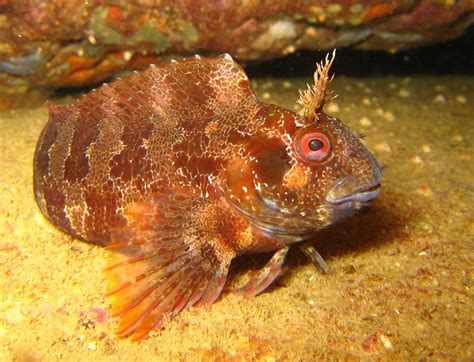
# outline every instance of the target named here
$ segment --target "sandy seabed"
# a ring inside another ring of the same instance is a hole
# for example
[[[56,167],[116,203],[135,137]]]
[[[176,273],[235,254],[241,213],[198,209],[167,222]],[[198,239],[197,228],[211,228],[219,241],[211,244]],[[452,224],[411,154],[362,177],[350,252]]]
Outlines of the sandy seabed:
[[[13,110],[0,113],[0,347],[0,361],[108,360],[112,361],[175,360],[318,360],[322,359],[443,360],[474,360],[473,244],[474,238],[474,77],[422,77],[336,78],[332,88],[340,95],[326,110],[366,136],[366,146],[375,153],[384,170],[383,191],[371,209],[342,224],[321,233],[314,243],[334,271],[322,276],[298,250],[293,250],[277,283],[258,297],[246,299],[224,293],[210,309],[193,308],[181,313],[145,341],[137,342],[115,338],[116,320],[106,317],[110,305],[104,297],[106,284],[102,270],[106,264],[107,250],[77,241],[59,231],[42,219],[34,201],[32,186],[32,162],[35,143],[48,118],[46,107]],[[256,79],[256,89],[262,100],[293,108],[299,89],[308,79]],[[260,266],[268,256],[237,259],[233,265],[235,275]]]

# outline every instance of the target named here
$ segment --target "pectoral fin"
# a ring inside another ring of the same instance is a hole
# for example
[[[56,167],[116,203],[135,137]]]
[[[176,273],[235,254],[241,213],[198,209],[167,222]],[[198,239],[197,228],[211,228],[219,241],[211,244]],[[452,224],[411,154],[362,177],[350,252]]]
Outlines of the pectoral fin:
[[[194,305],[210,305],[218,298],[225,283],[229,264],[233,254],[223,252],[215,245],[213,238],[193,222],[193,213],[196,207],[194,196],[172,190],[168,190],[146,201],[138,203],[124,213],[127,220],[126,225],[113,231],[114,244],[107,247],[111,250],[110,262],[106,270],[109,284],[108,293],[112,306],[112,314],[120,319],[117,335],[122,336],[132,335],[135,340],[145,338],[151,330],[162,327],[164,321],[181,311]]]

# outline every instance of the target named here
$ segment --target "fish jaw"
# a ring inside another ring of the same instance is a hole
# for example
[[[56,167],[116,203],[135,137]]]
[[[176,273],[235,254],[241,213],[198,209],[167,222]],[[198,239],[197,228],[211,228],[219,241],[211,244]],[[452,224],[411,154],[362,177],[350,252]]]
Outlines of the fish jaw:
[[[351,208],[358,209],[371,203],[381,192],[381,188],[382,170],[373,156],[371,159],[371,172],[364,175],[343,176],[335,180],[325,196],[325,200],[329,205],[340,208]]]
[[[381,188],[380,182],[376,184],[359,188],[350,193],[346,195],[342,194],[341,196],[340,188],[336,187],[331,190],[326,197],[326,201],[331,204],[336,206],[341,205],[352,202],[355,203],[366,204],[371,202],[380,194]]]

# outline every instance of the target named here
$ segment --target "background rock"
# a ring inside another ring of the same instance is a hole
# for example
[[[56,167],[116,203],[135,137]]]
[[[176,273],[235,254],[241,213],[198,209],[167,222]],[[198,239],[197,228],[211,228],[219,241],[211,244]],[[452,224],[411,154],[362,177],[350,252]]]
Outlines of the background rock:
[[[392,52],[456,38],[474,21],[474,6],[472,0],[340,0],[336,2],[329,0],[310,1],[306,0],[269,1],[243,0],[180,0],[176,1],[140,0],[131,1],[119,0],[0,0],[0,84],[0,109],[13,105],[27,93],[29,102],[39,97],[34,91],[44,94],[44,90],[67,86],[80,86],[102,82],[121,70],[140,68],[151,63],[159,63],[172,57],[198,53],[207,55],[229,52],[240,61],[262,60],[285,56],[301,49],[320,50],[344,47]]]

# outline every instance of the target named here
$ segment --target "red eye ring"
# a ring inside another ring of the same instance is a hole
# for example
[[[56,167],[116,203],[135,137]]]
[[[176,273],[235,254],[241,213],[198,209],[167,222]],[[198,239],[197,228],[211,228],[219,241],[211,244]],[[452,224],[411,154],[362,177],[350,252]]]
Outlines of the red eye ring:
[[[332,145],[331,141],[329,137],[323,133],[313,130],[305,130],[298,134],[294,142],[294,148],[298,156],[302,161],[314,164],[319,164],[327,160],[332,153]]]

